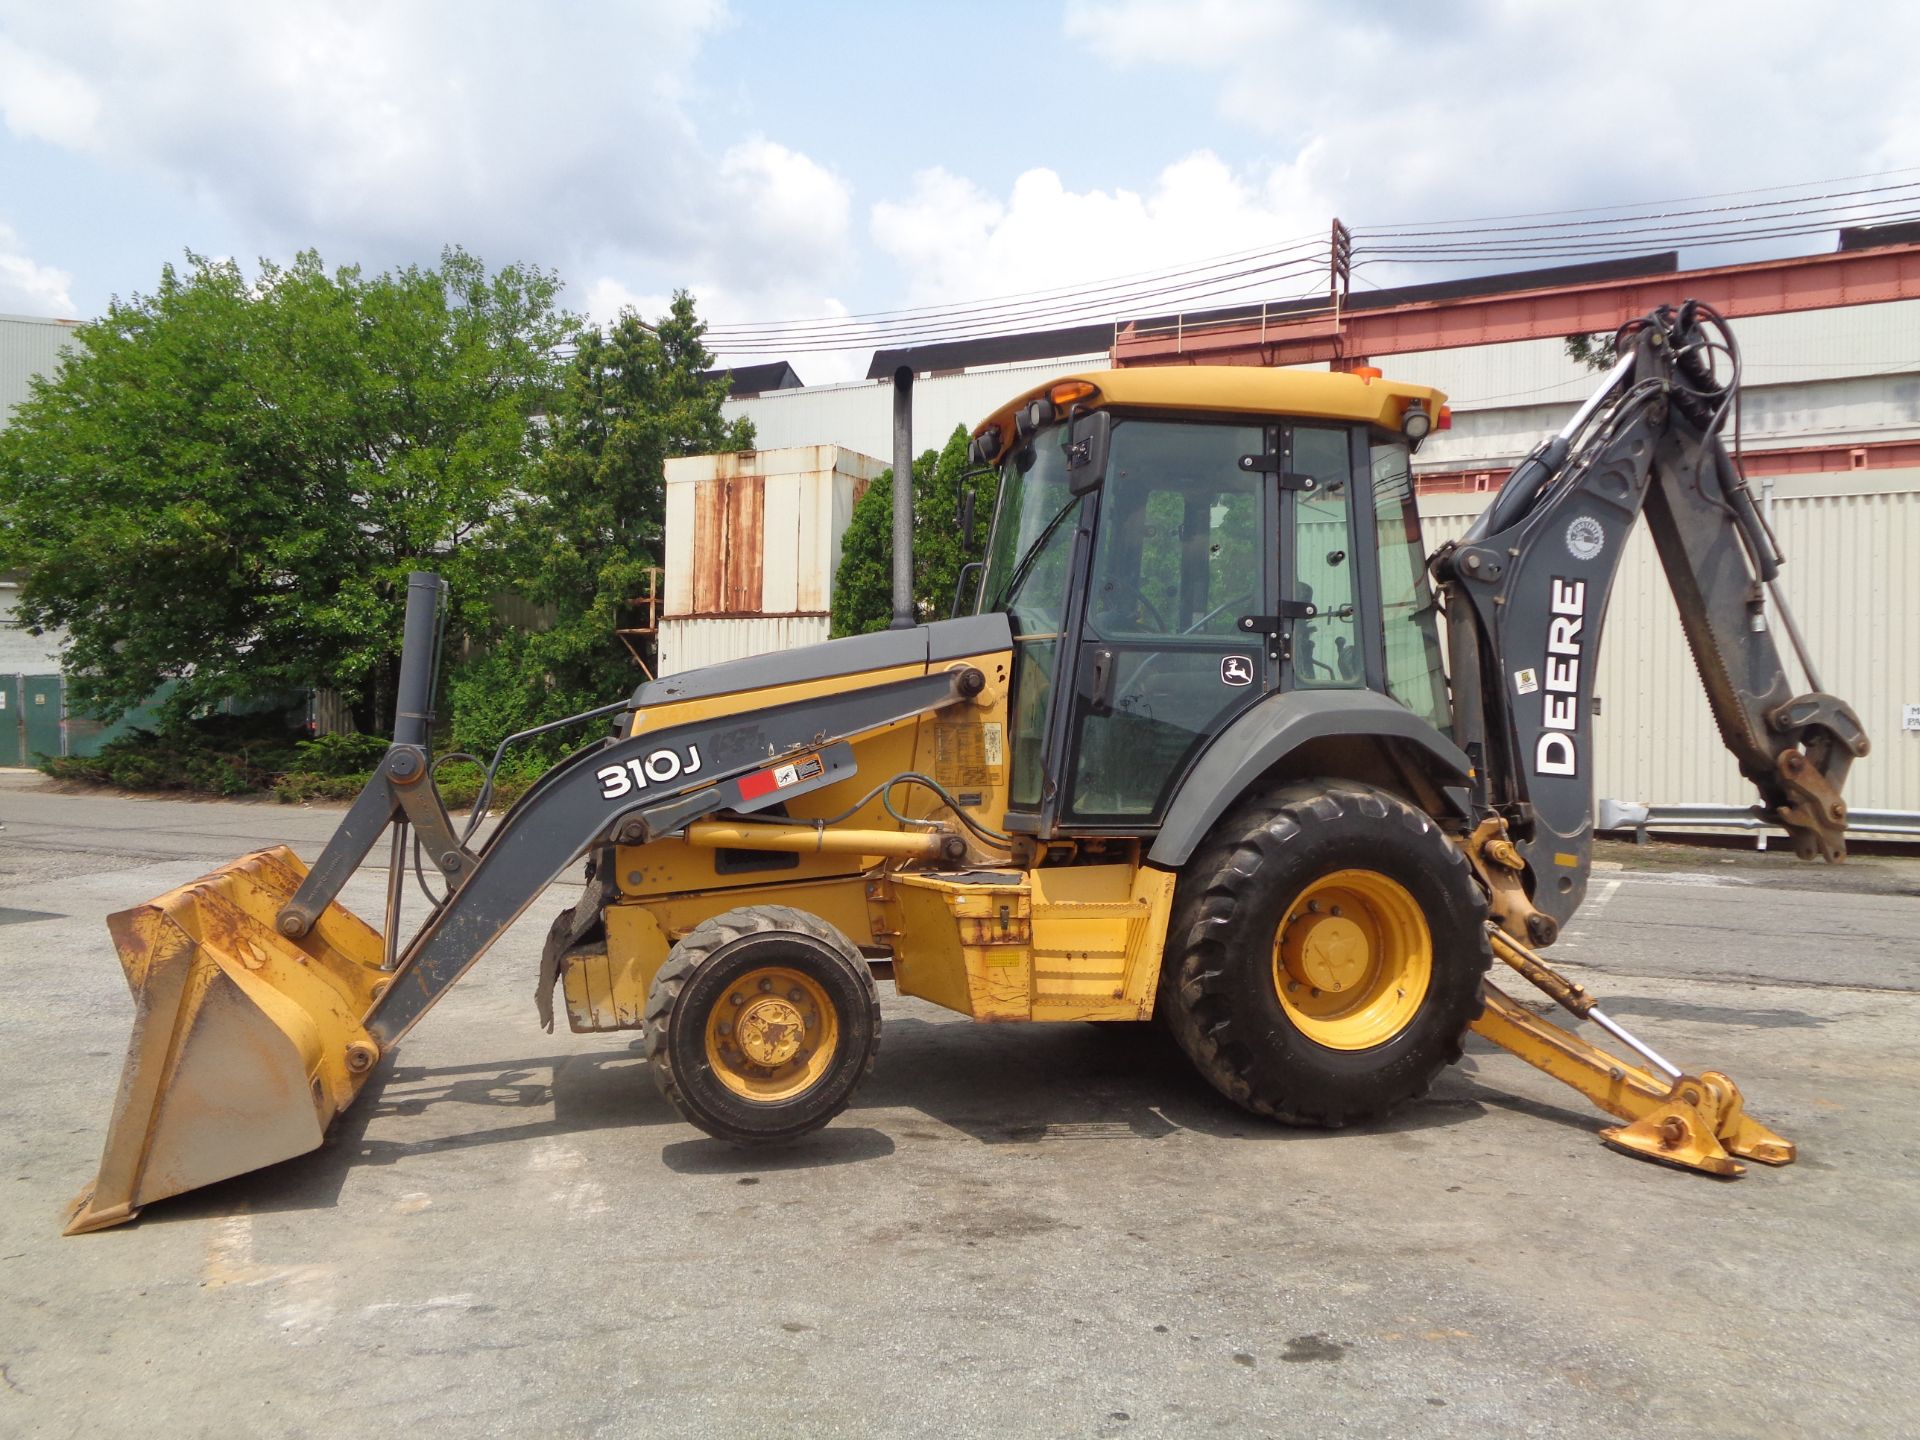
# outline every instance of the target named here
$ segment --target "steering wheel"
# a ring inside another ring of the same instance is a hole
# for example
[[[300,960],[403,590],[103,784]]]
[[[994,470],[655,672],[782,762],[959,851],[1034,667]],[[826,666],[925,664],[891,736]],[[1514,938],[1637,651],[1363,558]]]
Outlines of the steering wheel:
[[[1118,591],[1122,600],[1130,597],[1151,621],[1153,634],[1165,634],[1168,628],[1163,617],[1139,585],[1122,586],[1110,578],[1103,588],[1109,592]],[[1103,608],[1112,614],[1112,605],[1103,603]]]

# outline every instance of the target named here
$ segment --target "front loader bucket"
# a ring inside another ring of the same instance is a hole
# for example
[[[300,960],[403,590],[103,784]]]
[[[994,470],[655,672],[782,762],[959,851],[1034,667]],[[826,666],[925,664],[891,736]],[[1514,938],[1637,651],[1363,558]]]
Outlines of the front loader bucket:
[[[249,855],[107,921],[135,1000],[135,1021],[97,1180],[75,1200],[67,1235],[128,1222],[148,1203],[317,1149],[331,1120],[351,1104],[379,1054],[360,1022],[387,979],[380,934],[341,906],[329,904],[303,938],[291,940],[276,929],[276,913],[296,892],[308,870],[288,848],[278,847]]]

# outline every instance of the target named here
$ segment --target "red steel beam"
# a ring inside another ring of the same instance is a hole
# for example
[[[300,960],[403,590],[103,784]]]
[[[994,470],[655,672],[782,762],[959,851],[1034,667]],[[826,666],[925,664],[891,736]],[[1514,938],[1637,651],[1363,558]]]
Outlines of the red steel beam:
[[[1609,331],[1657,306],[1687,298],[1703,299],[1731,318],[1920,298],[1920,244],[1787,258],[1657,275],[1593,281],[1567,286],[1429,301],[1343,313],[1335,327],[1324,312],[1292,324],[1255,320],[1142,334],[1131,322],[1118,331],[1111,356],[1115,366],[1159,364],[1296,364],[1330,361],[1348,364],[1389,354]]]
[[[1843,443],[1742,451],[1742,469],[1749,478],[1802,474],[1830,474],[1920,467],[1920,440],[1851,444]],[[1455,471],[1424,472],[1416,475],[1416,489],[1422,493],[1467,493],[1498,490],[1511,472],[1509,467],[1477,467]]]

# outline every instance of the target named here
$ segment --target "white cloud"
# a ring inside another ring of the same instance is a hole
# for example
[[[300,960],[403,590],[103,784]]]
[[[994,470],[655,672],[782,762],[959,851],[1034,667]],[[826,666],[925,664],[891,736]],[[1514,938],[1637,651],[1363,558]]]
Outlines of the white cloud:
[[[491,0],[418,0],[403,5],[316,0],[294,7],[247,0],[115,0],[84,7],[0,3],[0,118],[14,135],[62,147],[120,167],[170,177],[231,216],[247,239],[282,257],[298,245],[376,266],[431,256],[457,242],[497,264],[514,258],[561,266],[565,273],[726,274],[736,286],[768,282],[775,267],[819,287],[847,262],[850,199],[846,184],[812,158],[763,137],[712,153],[689,118],[689,79],[703,46],[728,25],[722,0],[644,0],[552,11]]]
[[[1004,202],[939,168],[920,173],[908,198],[874,205],[871,220],[874,242],[902,265],[914,303],[953,301],[1097,282],[1131,272],[1173,268],[1213,256],[1277,245],[1324,230],[1329,206],[1296,163],[1238,173],[1209,151],[1201,151],[1166,166],[1144,193],[1126,189],[1073,191],[1053,169],[1031,169],[1017,178]],[[1301,290],[1311,289],[1317,277],[1305,275],[1277,282]]]
[[[0,34],[0,116],[7,128],[18,135],[78,149],[92,144],[101,105],[96,90],[77,73],[47,56],[27,51]]]
[[[72,276],[65,271],[40,264],[27,254],[16,232],[0,220],[0,312],[59,318],[73,318],[77,313],[71,296]]]
[[[845,263],[850,235],[851,193],[847,183],[810,158],[758,136],[727,151],[719,164],[719,178],[728,213],[723,222],[727,233],[747,243],[732,246],[730,271],[737,285],[758,288],[785,283],[787,276],[830,274]]]
[[[1192,0],[1175,7],[1146,0],[1068,0],[1064,31],[1125,74],[1145,78],[1174,65],[1202,73],[1216,86],[1221,118],[1278,146],[1304,182],[1349,221],[1365,224],[1664,199],[1914,163],[1911,57],[1920,40],[1920,9],[1903,0],[1857,0],[1833,23],[1798,0],[1695,0],[1685,5],[1639,0],[1596,6],[1539,5],[1527,0],[1476,0],[1447,7],[1354,5],[1337,0]],[[1906,98],[1906,146],[1892,147],[1898,124],[1888,105]]]

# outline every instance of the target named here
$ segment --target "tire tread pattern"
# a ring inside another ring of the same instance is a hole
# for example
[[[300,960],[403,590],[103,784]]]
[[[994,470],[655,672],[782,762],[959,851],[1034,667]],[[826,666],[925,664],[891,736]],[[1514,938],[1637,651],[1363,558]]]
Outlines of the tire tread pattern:
[[[872,1036],[862,1067],[848,1092],[848,1100],[872,1072],[878,1057],[881,1022],[878,993],[865,959],[837,928],[806,912],[787,906],[764,905],[738,908],[701,922],[673,947],[650,988],[643,1020],[643,1055],[660,1091],[687,1121],[712,1133],[709,1125],[688,1102],[685,1084],[678,1072],[672,1046],[668,1042],[669,1023],[676,1003],[700,966],[723,947],[743,937],[771,932],[800,932],[843,953],[866,980],[863,989]],[[727,1135],[736,1143],[769,1143],[756,1136]],[[822,1126],[833,1117],[831,1113],[818,1121]]]
[[[1434,954],[1434,966],[1469,966],[1473,982],[1471,1006],[1423,1074],[1403,1092],[1383,1102],[1355,1105],[1336,1091],[1287,1090],[1259,1064],[1257,1024],[1238,1010],[1230,993],[1233,940],[1241,934],[1275,870],[1285,867],[1288,848],[1310,833],[1340,826],[1349,815],[1396,827],[1442,876],[1443,884],[1484,913],[1484,901],[1465,858],[1428,815],[1391,794],[1351,782],[1325,781],[1290,785],[1243,803],[1224,816],[1183,873],[1176,895],[1160,1001],[1176,1039],[1200,1072],[1216,1089],[1247,1110],[1290,1124],[1332,1129],[1380,1119],[1400,1104],[1423,1096],[1440,1071],[1462,1058],[1466,1028],[1479,1015],[1479,986],[1493,958],[1483,927],[1476,926],[1468,953]]]

